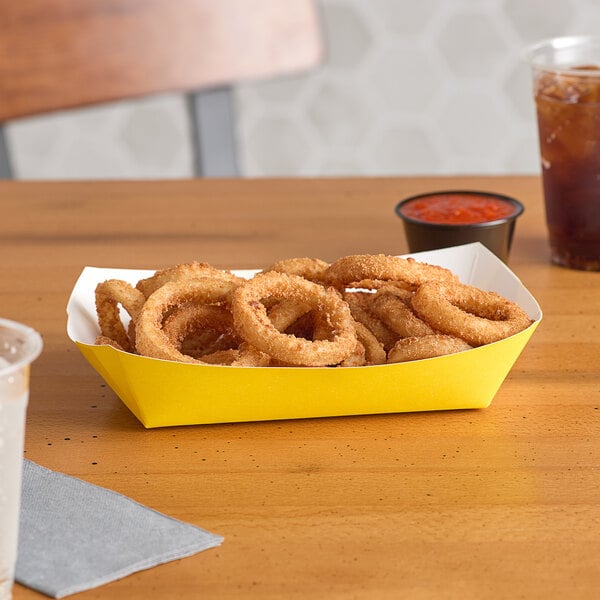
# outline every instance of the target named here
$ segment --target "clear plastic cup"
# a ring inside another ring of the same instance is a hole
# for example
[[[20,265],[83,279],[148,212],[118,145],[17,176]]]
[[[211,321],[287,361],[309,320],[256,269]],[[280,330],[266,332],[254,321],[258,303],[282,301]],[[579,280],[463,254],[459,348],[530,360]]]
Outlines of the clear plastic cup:
[[[532,67],[533,87],[537,116],[546,213],[552,262],[570,268],[594,271],[600,270],[600,36],[572,36],[551,39],[537,43],[524,51],[524,57]]]
[[[30,365],[38,356],[42,349],[42,338],[36,331],[22,324],[4,319],[0,319],[0,600],[9,600],[12,596],[17,550],[23,455],[26,410],[29,396],[29,377]]]

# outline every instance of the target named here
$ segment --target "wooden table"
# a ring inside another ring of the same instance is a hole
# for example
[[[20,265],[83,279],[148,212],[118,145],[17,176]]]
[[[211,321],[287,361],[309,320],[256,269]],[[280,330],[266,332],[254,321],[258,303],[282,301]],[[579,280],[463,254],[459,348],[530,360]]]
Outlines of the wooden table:
[[[3,258],[0,282],[0,314],[35,326],[46,340],[43,354],[34,365],[25,456],[45,466],[121,492],[153,508],[225,536],[222,547],[144,571],[76,597],[121,599],[172,598],[437,598],[597,598],[600,584],[600,274],[572,271],[549,265],[539,179],[535,177],[486,178],[290,180],[64,183],[0,182],[0,254]],[[222,268],[261,267],[283,257],[312,255],[328,260],[351,253],[403,253],[407,249],[400,224],[392,211],[397,200],[412,193],[453,187],[493,190],[520,197],[527,209],[518,224],[510,265],[541,303],[545,318],[488,409],[153,429],[145,430],[80,355],[65,333],[65,306],[73,284],[84,265],[153,269],[198,258]],[[41,598],[37,593],[17,585],[15,600]]]

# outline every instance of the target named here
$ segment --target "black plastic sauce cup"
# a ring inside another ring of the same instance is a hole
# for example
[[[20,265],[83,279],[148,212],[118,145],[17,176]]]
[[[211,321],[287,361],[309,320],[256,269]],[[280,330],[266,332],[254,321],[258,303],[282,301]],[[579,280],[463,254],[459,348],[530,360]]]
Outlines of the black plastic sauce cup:
[[[421,194],[404,199],[396,205],[395,212],[402,219],[410,252],[416,252],[432,250],[476,242],[480,242],[505,262],[507,262],[513,238],[516,220],[524,212],[524,207],[520,202],[513,198],[499,194],[472,190],[450,190],[432,192]],[[406,215],[403,211],[410,202],[427,198],[433,198],[441,196],[472,196],[483,199],[490,198],[508,203],[515,208],[510,214],[504,217],[489,221],[465,224],[443,223],[435,223],[422,220]]]

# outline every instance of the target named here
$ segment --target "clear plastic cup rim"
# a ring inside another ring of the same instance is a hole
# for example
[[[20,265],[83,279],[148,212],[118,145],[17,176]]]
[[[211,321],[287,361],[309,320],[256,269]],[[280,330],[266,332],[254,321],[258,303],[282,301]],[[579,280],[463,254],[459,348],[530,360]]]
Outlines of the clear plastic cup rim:
[[[24,343],[24,350],[21,357],[5,366],[0,366],[0,378],[5,377],[22,369],[33,362],[41,353],[43,345],[43,341],[41,335],[34,329],[21,323],[7,319],[0,318],[0,329],[9,329],[22,335]]]
[[[577,60],[578,64],[585,63],[596,63],[600,68],[600,35],[577,35],[573,36],[568,36],[548,38],[539,41],[524,48],[521,53],[522,59],[528,63],[534,68],[554,72],[574,74],[579,76],[596,77],[600,76],[600,71],[592,71],[588,69],[581,69],[575,68],[573,62],[562,64],[555,62],[545,60],[545,51],[549,50],[553,50],[557,52],[564,52],[577,47],[588,47],[593,49],[594,53],[588,57],[584,56]]]

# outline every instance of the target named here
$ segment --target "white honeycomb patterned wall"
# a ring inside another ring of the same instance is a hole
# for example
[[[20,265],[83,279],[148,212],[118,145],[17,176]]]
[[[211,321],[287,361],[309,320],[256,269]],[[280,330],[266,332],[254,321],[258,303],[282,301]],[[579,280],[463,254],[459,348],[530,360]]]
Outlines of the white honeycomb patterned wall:
[[[236,88],[235,95],[242,174],[246,176],[322,176],[534,173],[539,171],[535,117],[532,103],[529,70],[519,57],[523,47],[534,41],[551,36],[587,33],[600,31],[600,1],[591,0],[319,0],[326,50],[323,64],[315,71],[277,80],[244,83]],[[7,133],[18,176],[25,179],[88,178],[161,178],[190,176],[192,167],[187,118],[183,99],[174,94],[16,121],[8,126]]]

